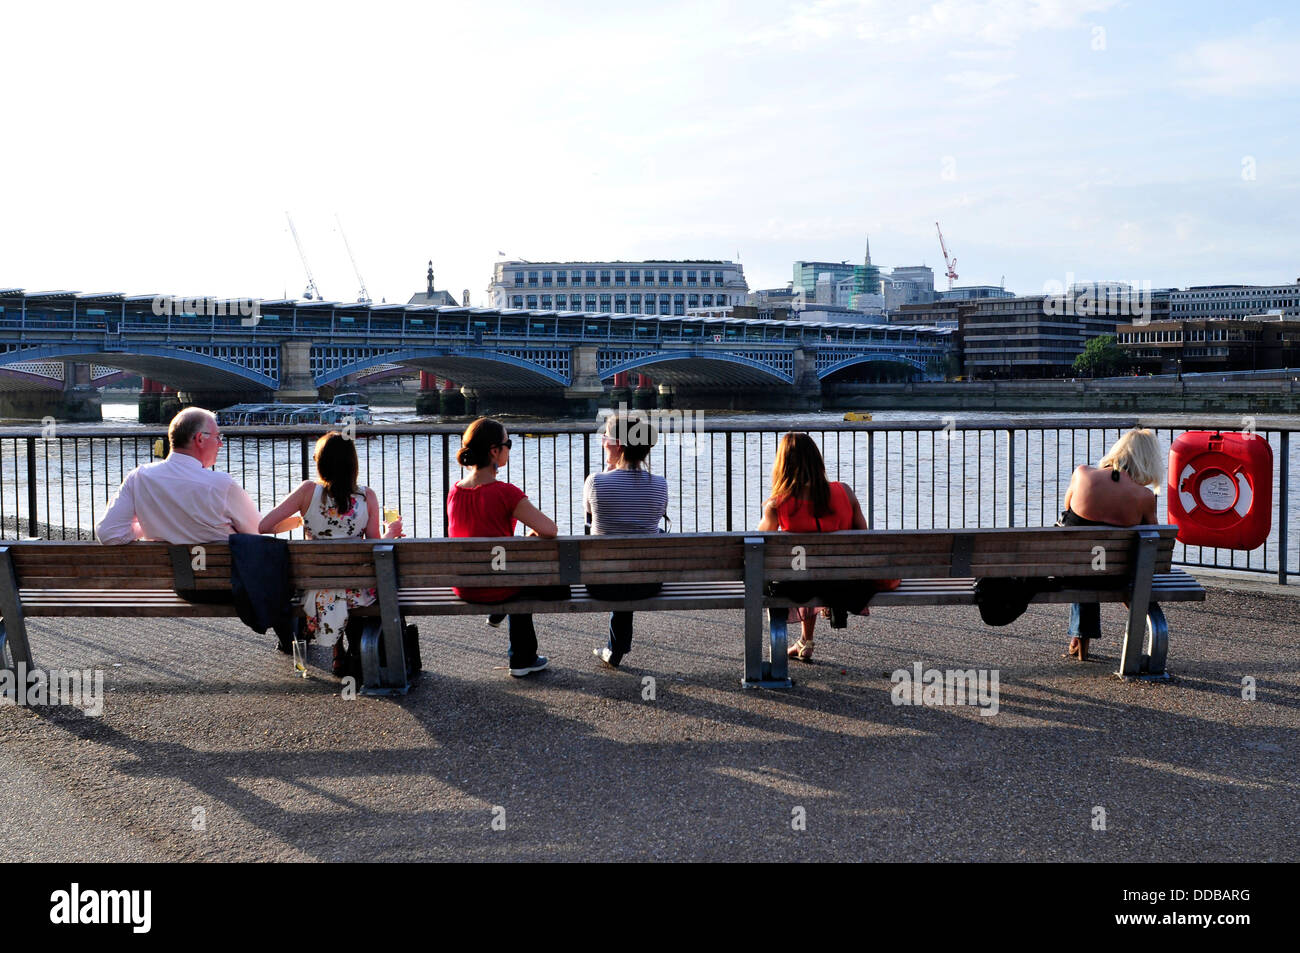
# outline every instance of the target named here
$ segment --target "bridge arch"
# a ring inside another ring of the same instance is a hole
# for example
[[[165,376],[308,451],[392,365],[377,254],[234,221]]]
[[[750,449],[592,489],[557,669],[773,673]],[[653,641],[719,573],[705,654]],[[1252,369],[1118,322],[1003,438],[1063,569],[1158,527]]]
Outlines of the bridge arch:
[[[922,362],[899,352],[878,351],[858,354],[836,360],[818,368],[818,378],[824,380],[831,376],[854,366],[870,363],[886,363],[903,365],[922,372],[926,371],[926,365]]]
[[[279,378],[279,347],[272,345],[250,347],[197,344],[173,346],[131,344],[131,350],[108,350],[83,343],[70,342],[0,350],[0,366],[50,360],[59,360],[95,363],[136,373],[181,389],[209,390],[222,389],[258,391],[277,388]],[[225,352],[244,360],[243,364],[218,356]]]
[[[789,385],[794,383],[793,351],[772,351],[767,362],[746,354],[717,350],[675,349],[648,353],[632,353],[620,360],[617,353],[600,362],[600,379],[609,380],[619,373],[654,368],[654,378],[670,384],[770,384],[774,382]]]
[[[471,386],[489,386],[496,389],[524,389],[541,385],[568,387],[571,379],[570,354],[568,349],[523,348],[505,349],[469,346],[424,347],[395,348],[363,347],[313,350],[312,369],[314,383],[319,387],[330,385],[345,377],[361,373],[370,368],[388,364],[405,365]]]

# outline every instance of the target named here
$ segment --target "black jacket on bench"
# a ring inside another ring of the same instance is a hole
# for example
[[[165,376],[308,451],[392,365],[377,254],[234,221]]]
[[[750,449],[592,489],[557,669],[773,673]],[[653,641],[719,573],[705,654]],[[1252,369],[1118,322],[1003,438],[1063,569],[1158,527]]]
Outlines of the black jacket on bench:
[[[231,534],[229,538],[231,557],[231,581],[235,607],[241,620],[259,634],[264,634],[269,626],[274,628],[282,650],[288,651],[294,638],[295,619],[292,601],[293,593],[288,542],[276,538],[251,534]]]

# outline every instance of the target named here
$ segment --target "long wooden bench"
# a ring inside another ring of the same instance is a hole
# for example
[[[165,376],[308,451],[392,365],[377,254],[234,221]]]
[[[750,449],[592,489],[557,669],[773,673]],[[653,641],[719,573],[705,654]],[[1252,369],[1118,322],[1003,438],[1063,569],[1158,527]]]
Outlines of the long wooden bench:
[[[1175,527],[1079,528],[859,532],[813,535],[738,533],[674,534],[636,538],[598,537],[290,542],[293,584],[300,589],[375,587],[378,604],[354,612],[374,619],[362,637],[363,690],[374,695],[408,691],[401,633],[403,616],[484,615],[493,608],[457,599],[450,587],[571,586],[570,600],[515,599],[500,605],[502,611],[542,613],[724,609],[744,611],[744,686],[787,686],[785,600],[763,596],[765,584],[779,580],[905,578],[899,590],[876,595],[872,606],[973,604],[975,577],[1089,577],[1096,585],[1038,593],[1037,602],[1130,602],[1130,637],[1125,637],[1121,675],[1162,674],[1167,650],[1167,628],[1158,602],[1204,599],[1204,591],[1188,574],[1170,570]],[[230,550],[222,543],[196,548],[145,542],[119,546],[25,540],[0,546],[0,648],[7,663],[34,665],[24,617],[110,617],[233,616],[231,605],[190,603],[176,595],[175,588],[217,592],[230,590]],[[616,602],[591,598],[584,584],[633,584],[663,582],[661,594],[649,599]],[[773,611],[765,654],[763,618],[765,606]]]
[[[1033,591],[1030,603],[1128,603],[1129,615],[1121,646],[1120,677],[1164,677],[1168,646],[1168,626],[1160,602],[1204,601],[1206,592],[1192,576],[1171,566],[1176,526],[1103,527],[1091,526],[1018,529],[977,529],[943,532],[921,531],[851,531],[829,534],[770,534],[766,536],[764,578],[770,582],[802,582],[810,580],[903,579],[898,589],[876,593],[870,606],[935,606],[976,604],[976,579],[1025,579]],[[788,684],[786,660],[786,610],[797,603],[776,597],[766,597],[763,604],[770,609],[771,682]],[[1060,581],[1055,585],[1043,585],[1049,579]],[[822,605],[816,598],[806,605]]]

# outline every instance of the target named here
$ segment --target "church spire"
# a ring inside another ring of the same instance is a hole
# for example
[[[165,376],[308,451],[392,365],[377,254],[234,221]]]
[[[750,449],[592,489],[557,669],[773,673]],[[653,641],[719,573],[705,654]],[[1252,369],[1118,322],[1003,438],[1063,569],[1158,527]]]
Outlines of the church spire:
[[[429,259],[427,277],[428,293],[431,297],[434,292],[434,273],[431,259],[430,261]]]
[[[871,262],[869,240],[869,236],[867,236],[866,241],[865,262],[865,266],[869,266],[872,264]]]

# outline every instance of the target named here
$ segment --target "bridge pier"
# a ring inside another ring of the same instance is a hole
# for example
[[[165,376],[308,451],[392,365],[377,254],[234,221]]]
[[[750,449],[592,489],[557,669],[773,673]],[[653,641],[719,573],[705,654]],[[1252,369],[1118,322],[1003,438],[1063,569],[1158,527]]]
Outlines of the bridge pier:
[[[143,424],[157,424],[161,422],[162,385],[155,381],[146,377],[142,377],[141,388],[138,399],[138,421]]]
[[[94,389],[75,390],[46,390],[0,391],[0,418],[39,420],[49,417],[61,422],[102,422],[101,396]]]
[[[605,397],[605,389],[598,372],[598,348],[592,344],[572,347],[570,360],[571,372],[571,385],[563,391],[563,408],[558,412],[562,415],[583,418],[594,418]]]
[[[609,397],[610,406],[616,409],[622,406],[631,406],[634,393],[629,385],[629,372],[617,372],[614,377]]]
[[[169,425],[172,419],[179,413],[182,408],[181,396],[175,388],[168,386],[163,386],[159,404],[159,423]]]
[[[655,409],[657,401],[657,393],[652,380],[646,375],[637,374],[638,381],[637,386],[633,394],[632,405],[634,409]]]
[[[416,398],[415,407],[416,413],[422,415],[435,415],[440,413],[439,392],[435,375],[425,371],[419,371],[420,388]]]
[[[467,398],[450,380],[444,380],[442,388],[437,392],[438,405],[438,413],[444,416],[462,416],[466,414]]]
[[[62,389],[45,389],[12,391],[0,393],[0,418],[10,418],[43,420],[48,417],[61,422],[102,422],[101,394],[91,386],[91,364],[63,362],[64,376]]]
[[[281,342],[280,350],[279,387],[274,396],[274,401],[288,403],[316,403],[320,397],[310,365],[311,341],[292,340]]]

